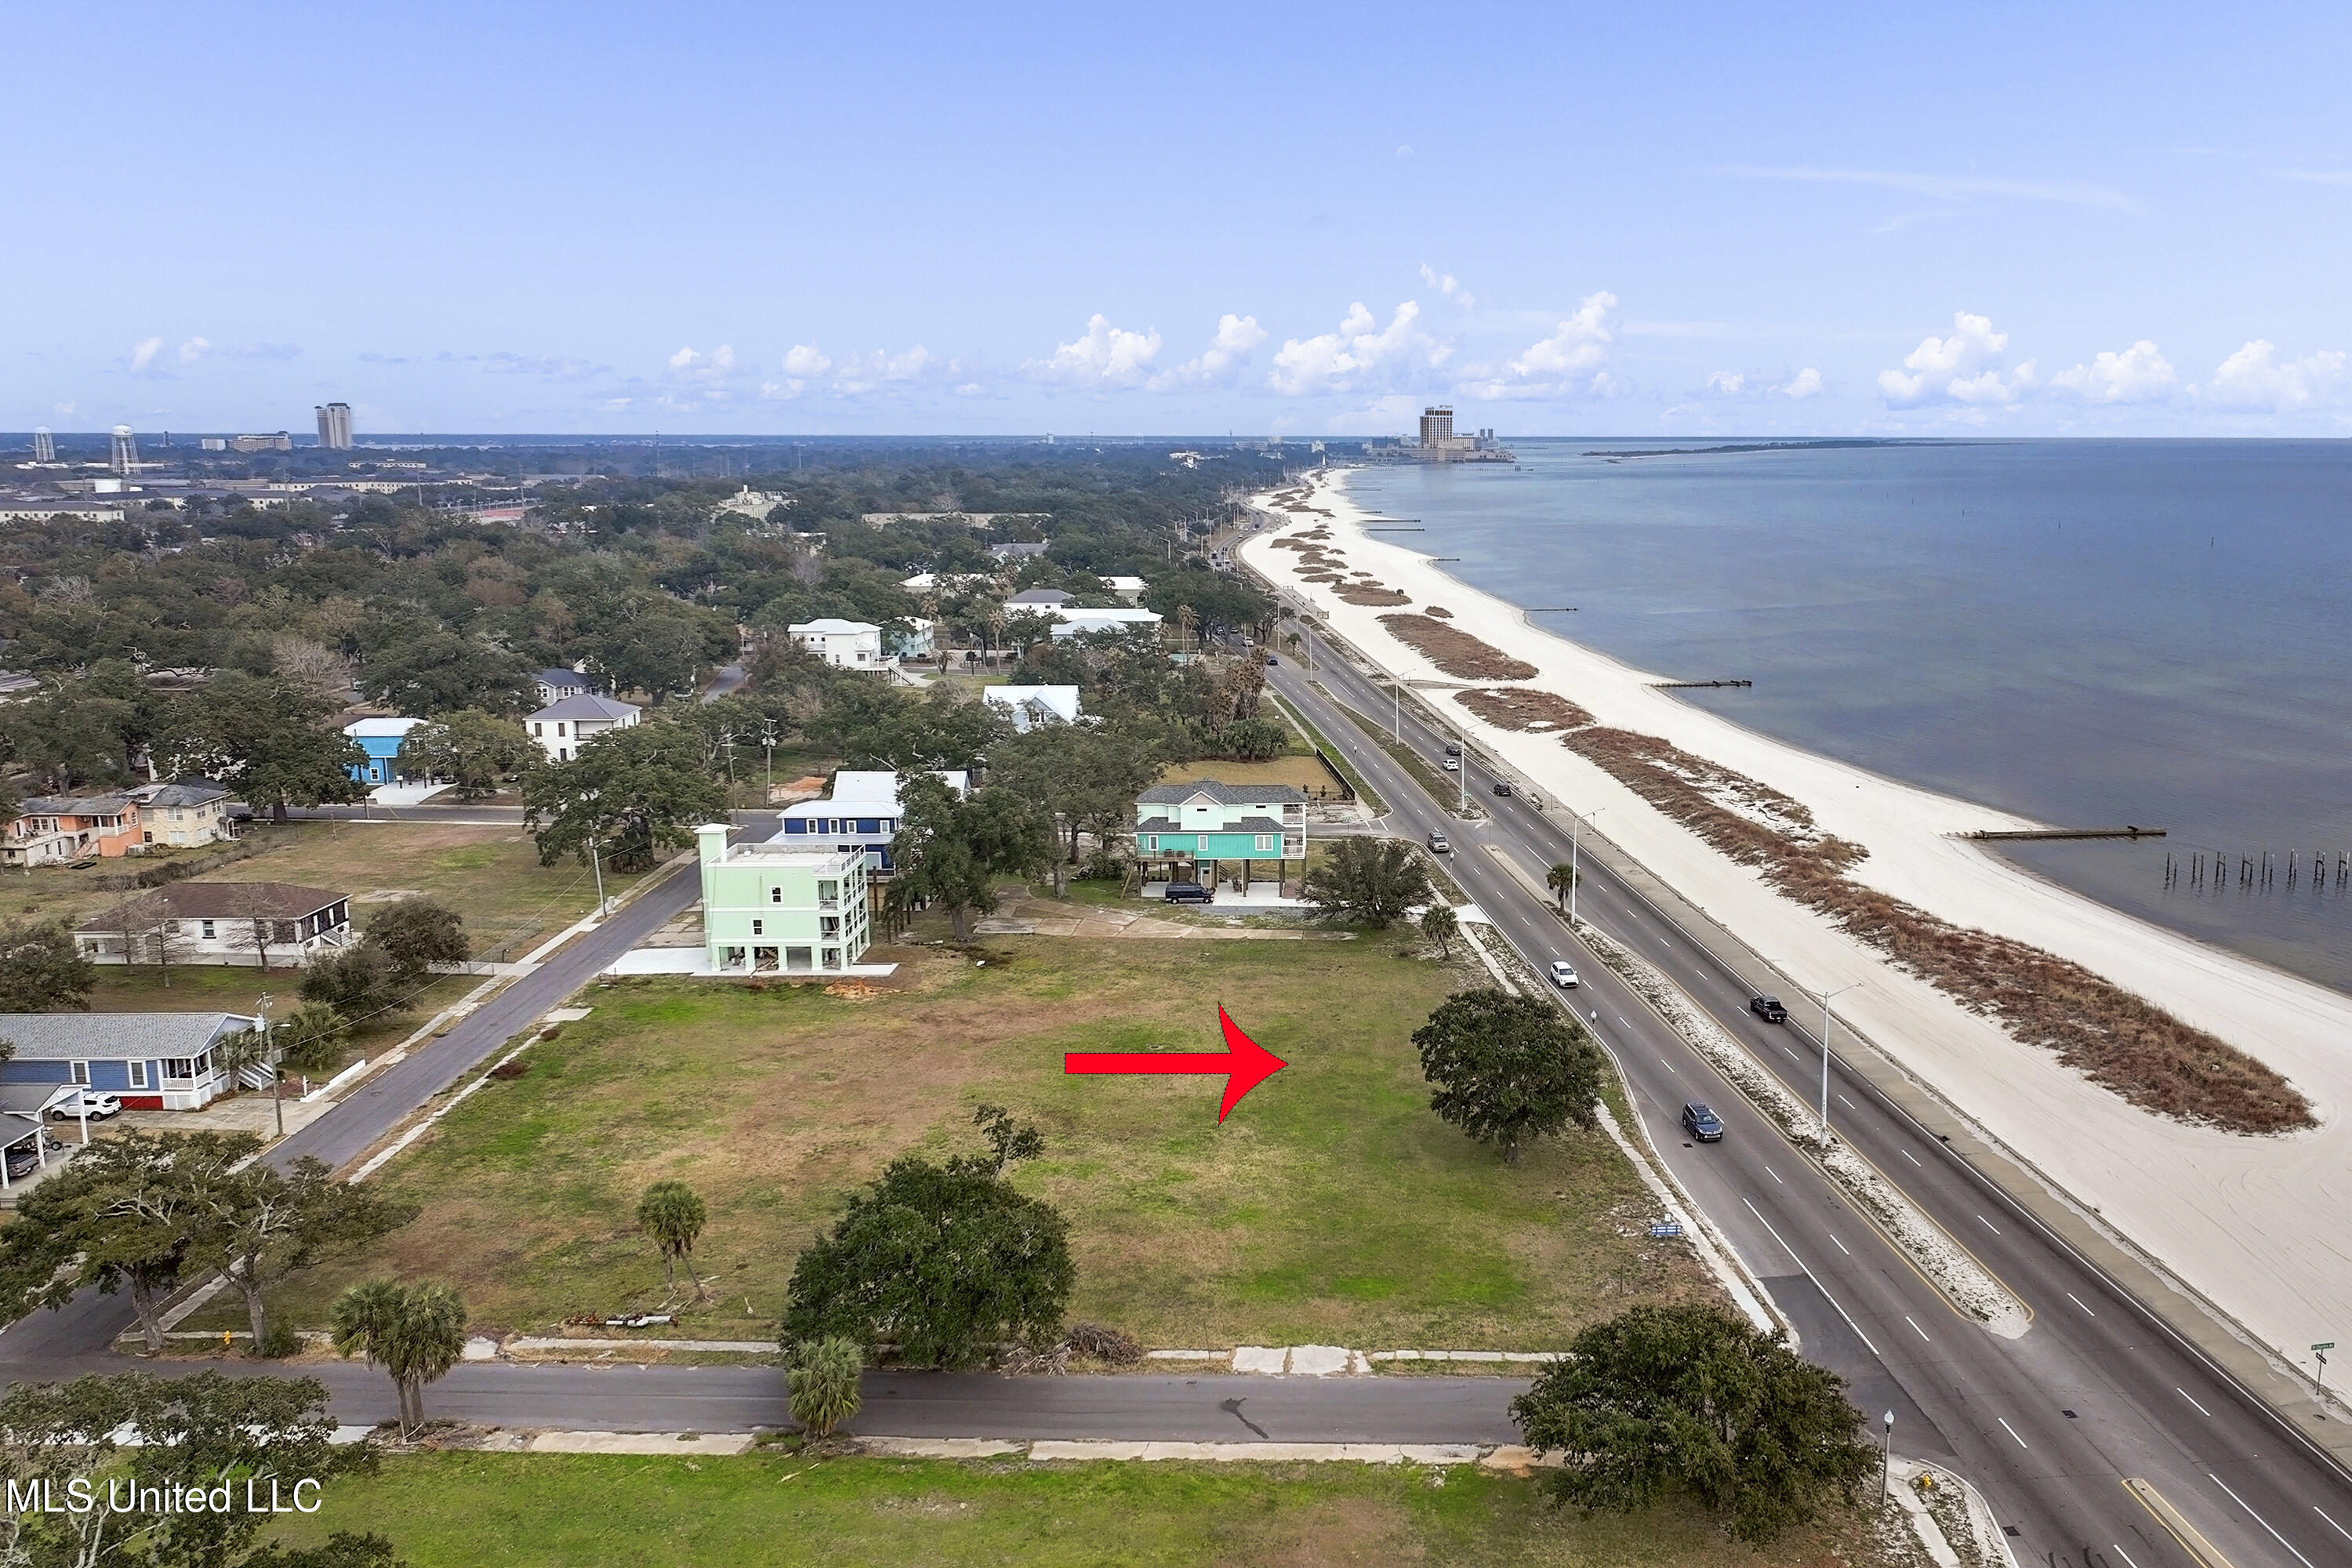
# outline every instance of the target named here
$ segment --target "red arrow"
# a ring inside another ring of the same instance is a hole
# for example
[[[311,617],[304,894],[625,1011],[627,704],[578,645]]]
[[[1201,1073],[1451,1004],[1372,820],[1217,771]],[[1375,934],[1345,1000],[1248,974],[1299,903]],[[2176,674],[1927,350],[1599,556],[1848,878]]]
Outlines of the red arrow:
[[[1256,1045],[1230,1018],[1220,1005],[1217,1015],[1229,1050],[1217,1053],[1138,1052],[1066,1052],[1065,1074],[1224,1074],[1229,1078],[1218,1116],[1219,1123],[1252,1089],[1288,1065]]]

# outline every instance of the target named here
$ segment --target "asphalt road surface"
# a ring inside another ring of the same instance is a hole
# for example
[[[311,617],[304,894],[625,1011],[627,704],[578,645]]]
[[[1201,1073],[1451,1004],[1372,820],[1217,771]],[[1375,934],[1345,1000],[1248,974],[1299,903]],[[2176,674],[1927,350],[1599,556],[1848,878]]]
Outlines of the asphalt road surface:
[[[1518,795],[1495,797],[1489,771],[1466,755],[1464,791],[1491,816],[1472,823],[1433,801],[1332,699],[1383,721],[1391,714],[1389,690],[1325,647],[1313,677],[1291,658],[1266,672],[1275,689],[1303,711],[1383,798],[1388,830],[1418,840],[1438,829],[1454,844],[1447,868],[1534,968],[1567,958],[1585,982],[1571,1002],[1618,1058],[1652,1138],[1687,1190],[1731,1239],[1799,1329],[1805,1353],[1845,1376],[1856,1404],[1874,1418],[1892,1409],[1898,1451],[1959,1469],[1985,1490],[2020,1562],[2065,1568],[2200,1568],[2200,1563],[2122,1483],[2144,1479],[2237,1567],[2352,1563],[2352,1479],[2277,1412],[2242,1388],[1868,1083],[1831,1061],[1835,1130],[2031,1307],[2034,1326],[2014,1342],[1994,1336],[1947,1302],[1788,1141],[1578,942],[1546,901],[1496,862],[1510,856],[1540,885],[1546,868],[1570,859],[1570,823]],[[1663,915],[1586,832],[1579,915],[1661,969],[1807,1103],[1818,1102],[1822,1056],[1801,1017],[1775,1026],[1749,1013],[1749,984]],[[1720,1143],[1688,1143],[1679,1112],[1691,1099],[1710,1103],[1727,1127]],[[1445,739],[1405,709],[1402,741],[1437,766]]]

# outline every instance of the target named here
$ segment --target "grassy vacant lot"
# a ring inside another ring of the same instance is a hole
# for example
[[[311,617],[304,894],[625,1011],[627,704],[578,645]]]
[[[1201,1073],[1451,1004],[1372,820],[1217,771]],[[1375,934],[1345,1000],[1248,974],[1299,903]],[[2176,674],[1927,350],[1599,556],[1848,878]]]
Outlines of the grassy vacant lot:
[[[1312,754],[1301,753],[1280,756],[1262,762],[1207,760],[1167,766],[1161,773],[1161,783],[1173,784],[1209,778],[1234,784],[1289,784],[1313,796],[1318,791],[1335,791],[1333,777]]]
[[[595,887],[588,868],[567,860],[551,868],[539,865],[536,847],[520,826],[471,826],[425,823],[306,821],[278,826],[257,825],[246,830],[260,852],[206,874],[204,880],[269,880],[324,888],[351,895],[354,922],[363,927],[371,911],[389,899],[417,891],[439,898],[465,915],[478,954],[487,957],[514,956],[593,910]],[[94,873],[48,868],[0,880],[0,912],[69,920],[108,908],[138,893],[101,891],[89,886],[93,874],[121,874],[143,861],[108,861]],[[615,894],[635,880],[606,871],[606,892]]]
[[[457,1284],[483,1325],[519,1330],[665,1299],[657,1256],[631,1226],[635,1197],[648,1182],[676,1176],[698,1187],[712,1213],[697,1258],[718,1299],[685,1317],[690,1337],[759,1338],[777,1319],[794,1253],[853,1190],[898,1152],[975,1151],[971,1107],[995,1100],[1044,1125],[1047,1156],[1017,1171],[1021,1186],[1050,1195],[1071,1219],[1080,1279],[1074,1315],[1125,1327],[1153,1347],[1321,1342],[1361,1347],[1545,1348],[1626,1305],[1710,1290],[1686,1254],[1642,1232],[1649,1204],[1635,1174],[1598,1134],[1537,1148],[1515,1169],[1433,1118],[1408,1035],[1459,979],[1394,936],[1343,942],[1001,939],[983,964],[936,946],[881,951],[902,961],[898,988],[859,998],[805,988],[649,980],[589,989],[593,1016],[531,1051],[529,1074],[476,1093],[380,1179],[426,1211],[369,1259],[314,1271],[287,1287],[295,1318],[315,1325],[341,1284],[383,1269]],[[1066,1078],[1066,1049],[1215,1049],[1218,1001],[1266,1047],[1291,1063],[1217,1126],[1215,1078]]]
[[[1441,1472],[1406,1467],[969,1463],[770,1457],[700,1459],[447,1453],[390,1460],[375,1479],[331,1482],[322,1511],[289,1523],[278,1540],[316,1545],[331,1531],[379,1531],[415,1566],[659,1563],[664,1568],[745,1563],[1123,1565],[1302,1564],[1574,1565],[1578,1568],[1675,1568],[1704,1563],[1755,1568],[1889,1568],[1906,1558],[1889,1553],[1859,1521],[1840,1520],[1755,1552],[1730,1542],[1706,1521],[1670,1505],[1640,1516],[1584,1518],[1552,1507],[1529,1482],[1459,1468]]]
[[[91,1009],[98,1013],[213,1011],[254,1015],[263,994],[268,994],[270,1017],[281,1019],[299,1003],[299,972],[273,969],[265,974],[248,966],[174,966],[166,973],[152,966],[100,968],[98,986],[89,998]],[[356,1021],[345,1058],[370,1056],[401,1038],[480,982],[471,977],[449,976],[430,980],[409,994],[403,1009]]]

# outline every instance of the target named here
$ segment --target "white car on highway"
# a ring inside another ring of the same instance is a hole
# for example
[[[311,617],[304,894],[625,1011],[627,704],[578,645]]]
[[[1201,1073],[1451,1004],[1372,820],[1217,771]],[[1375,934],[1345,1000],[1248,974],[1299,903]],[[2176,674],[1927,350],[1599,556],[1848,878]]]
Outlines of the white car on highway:
[[[1549,976],[1551,983],[1559,989],[1575,989],[1580,985],[1580,980],[1571,964],[1563,960],[1554,960],[1550,966]]]

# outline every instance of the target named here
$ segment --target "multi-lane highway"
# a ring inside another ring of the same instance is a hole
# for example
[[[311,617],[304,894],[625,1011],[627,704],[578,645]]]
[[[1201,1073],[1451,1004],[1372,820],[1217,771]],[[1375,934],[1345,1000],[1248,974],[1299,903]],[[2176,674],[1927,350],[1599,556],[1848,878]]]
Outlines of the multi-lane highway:
[[[1266,672],[1275,689],[1315,724],[1383,798],[1386,830],[1417,839],[1443,830],[1454,842],[1448,870],[1534,970],[1566,957],[1585,981],[1570,1001],[1614,1054],[1654,1142],[1689,1193],[1728,1237],[1800,1331],[1806,1354],[1845,1375],[1856,1403],[1874,1416],[1893,1410],[1896,1451],[1955,1467],[1985,1490],[2020,1562],[2091,1568],[2222,1568],[2196,1553],[2126,1480],[2168,1504],[2233,1567],[2352,1563],[2352,1479],[2278,1412],[2261,1403],[1868,1080],[1832,1058],[1832,1116],[1840,1135],[2029,1305],[2034,1322],[2020,1339],[2000,1338],[1961,1313],[1854,1209],[1822,1173],[1572,934],[1539,892],[1545,868],[1570,858],[1570,824],[1558,805],[1491,794],[1495,774],[1465,753],[1465,792],[1487,816],[1465,822],[1433,799],[1337,704],[1389,721],[1391,694],[1325,644],[1312,676],[1291,658]],[[1580,916],[1655,965],[1808,1104],[1817,1100],[1822,1057],[1801,1016],[1776,1026],[1748,1011],[1753,987],[1780,989],[1772,978],[1717,954],[1641,889],[1649,879],[1587,830],[1581,837]],[[1687,1142],[1679,1112],[1690,1099],[1713,1105],[1727,1125],[1721,1143]],[[1437,766],[1450,739],[1406,705],[1400,740]]]

